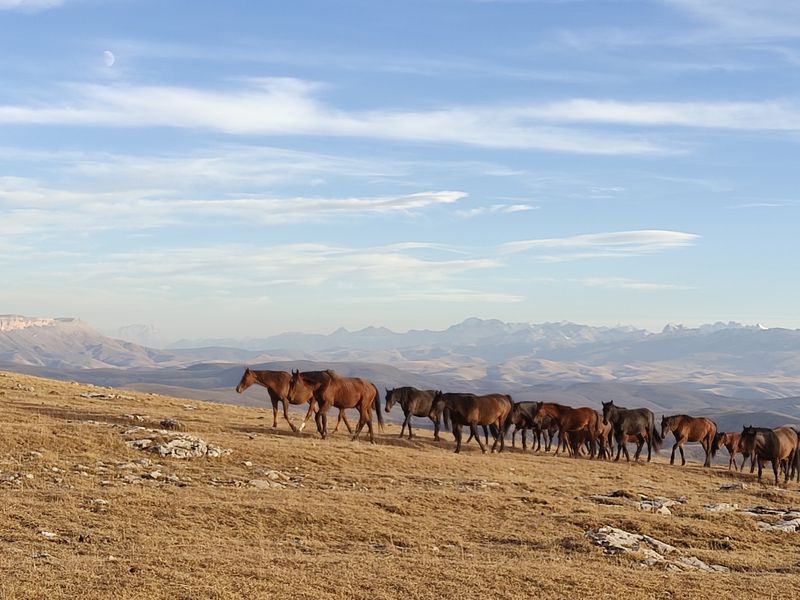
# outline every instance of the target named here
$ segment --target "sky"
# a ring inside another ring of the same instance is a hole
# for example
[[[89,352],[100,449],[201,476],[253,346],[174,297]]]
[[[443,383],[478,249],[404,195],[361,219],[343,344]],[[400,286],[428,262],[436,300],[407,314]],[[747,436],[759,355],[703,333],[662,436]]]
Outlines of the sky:
[[[0,314],[78,317],[107,332],[135,322],[155,326],[165,338],[258,337],[286,331],[329,332],[339,327],[443,328],[472,316],[516,322],[572,321],[594,325],[624,324],[658,330],[669,322],[693,325],[721,320],[799,329],[800,179],[800,4],[792,0],[300,0],[286,1],[0,0]]]

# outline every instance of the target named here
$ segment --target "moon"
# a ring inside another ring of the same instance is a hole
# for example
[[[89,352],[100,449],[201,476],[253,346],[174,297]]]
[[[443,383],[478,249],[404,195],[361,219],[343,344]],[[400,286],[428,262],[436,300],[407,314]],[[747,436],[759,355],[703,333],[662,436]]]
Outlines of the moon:
[[[110,51],[106,50],[103,54],[106,67],[112,67],[115,63],[116,59],[114,54]]]

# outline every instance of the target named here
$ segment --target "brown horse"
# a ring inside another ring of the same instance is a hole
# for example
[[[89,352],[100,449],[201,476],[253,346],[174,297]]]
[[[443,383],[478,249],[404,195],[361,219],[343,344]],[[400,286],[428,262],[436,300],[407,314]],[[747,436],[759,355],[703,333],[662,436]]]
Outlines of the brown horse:
[[[742,470],[746,461],[747,457],[742,451],[741,442],[741,434],[737,432],[719,432],[715,437],[712,446],[712,452],[714,453],[724,446],[729,453],[729,471],[733,465],[734,470]],[[741,466],[737,468],[736,461],[736,455],[741,452],[743,455]]]
[[[400,438],[402,438],[406,425],[408,428],[408,439],[412,439],[411,416],[429,416],[432,402],[437,392],[436,390],[420,390],[413,387],[406,386],[398,388],[386,389],[385,402],[385,412],[389,412],[395,403],[400,404],[405,416],[401,429]],[[433,420],[434,428],[434,440],[439,442],[440,419]]]
[[[236,388],[237,393],[242,393],[252,385],[257,384],[266,388],[273,407],[273,428],[277,428],[277,413],[278,403],[282,403],[284,416],[293,431],[303,431],[313,411],[314,403],[312,402],[300,427],[296,427],[291,421],[288,414],[288,404],[300,405],[314,399],[295,399],[289,401],[287,397],[291,375],[286,371],[255,370],[246,368],[240,381]],[[349,432],[352,433],[352,429],[343,411],[340,409],[338,421],[333,433],[338,431],[339,424],[343,421]]]
[[[360,415],[359,422],[351,438],[356,440],[364,426],[368,426],[370,441],[375,442],[372,423],[372,409],[376,410],[379,427],[383,430],[383,416],[380,410],[380,396],[376,387],[370,382],[360,378],[341,378],[332,370],[302,373],[298,370],[292,372],[287,398],[291,401],[296,398],[301,401],[316,402],[318,408],[315,418],[318,430],[323,440],[327,435],[327,411],[334,406],[341,410],[349,408],[358,408]]]
[[[672,432],[676,440],[671,452],[670,465],[674,464],[676,448],[680,453],[683,467],[686,463],[683,446],[687,442],[699,442],[705,451],[704,467],[711,467],[711,458],[715,453],[713,443],[717,430],[716,424],[709,419],[701,417],[693,417],[686,415],[675,415],[671,416],[663,416],[661,424],[661,437],[664,441],[668,433]]]
[[[450,427],[452,422],[452,431],[456,441],[456,453],[460,452],[462,436],[462,426],[468,425],[472,434],[478,442],[482,452],[486,453],[486,447],[477,432],[477,425],[492,425],[497,428],[498,434],[492,447],[492,453],[500,442],[500,453],[504,448],[504,438],[510,423],[510,417],[513,407],[513,401],[509,395],[499,394],[489,394],[480,396],[470,393],[444,393],[438,392],[433,401],[429,418],[435,419],[439,414],[443,415],[445,427]]]
[[[569,441],[570,436],[581,431],[585,436],[589,446],[589,453],[591,458],[595,457],[598,431],[598,413],[593,409],[585,407],[579,408],[574,408],[554,403],[537,402],[536,411],[534,417],[534,422],[540,425],[548,418],[557,425],[560,440],[559,447],[563,443]],[[573,457],[578,453],[572,452]],[[568,442],[566,447],[571,447]],[[557,455],[560,449],[556,450]]]
[[[741,446],[745,455],[753,455],[753,463],[758,462],[758,481],[761,481],[763,462],[767,460],[771,462],[775,479],[775,485],[778,485],[778,472],[781,465],[785,467],[785,484],[797,471],[798,432],[790,427],[782,427],[775,429],[745,426],[741,434]],[[751,472],[755,465],[754,463],[751,467]]]

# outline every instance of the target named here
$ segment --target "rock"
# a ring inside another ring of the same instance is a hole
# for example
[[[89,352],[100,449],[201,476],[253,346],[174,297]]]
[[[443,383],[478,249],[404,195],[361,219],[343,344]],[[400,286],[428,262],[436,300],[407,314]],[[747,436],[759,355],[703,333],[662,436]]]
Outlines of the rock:
[[[166,418],[160,421],[160,425],[163,429],[172,430],[180,430],[180,431],[184,430],[184,426],[178,420],[171,418]]]
[[[50,541],[59,541],[59,537],[58,534],[51,532],[43,530],[39,532],[44,538]]]
[[[742,490],[747,489],[747,484],[740,482],[733,482],[731,483],[723,484],[719,487],[720,491],[725,491]]]
[[[242,464],[246,467],[252,467],[253,465],[254,464],[250,461],[244,461]]]
[[[713,512],[717,513],[722,512],[731,512],[739,509],[738,504],[720,503],[711,503],[709,504],[705,504],[704,507],[708,512]]]
[[[153,440],[145,438],[144,439],[140,439],[126,442],[127,445],[133,449],[142,450],[149,448],[152,444]]]
[[[251,486],[260,489],[269,489],[271,486],[271,482],[267,480],[254,479],[256,480],[251,480],[247,483]]]
[[[155,470],[146,474],[146,477],[155,480],[159,479],[162,475],[161,471]]]
[[[730,572],[730,569],[721,565],[710,565],[692,555],[687,557],[677,557],[670,567],[676,567],[680,570],[711,572]]]
[[[38,451],[29,451],[28,453],[29,457],[36,459],[39,459],[43,457],[43,453]]]

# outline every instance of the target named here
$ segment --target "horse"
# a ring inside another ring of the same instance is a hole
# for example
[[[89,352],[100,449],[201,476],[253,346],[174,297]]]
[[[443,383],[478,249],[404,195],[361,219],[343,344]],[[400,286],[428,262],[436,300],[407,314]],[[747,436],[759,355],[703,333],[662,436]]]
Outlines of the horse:
[[[597,427],[595,431],[595,437],[597,444],[597,457],[603,459],[611,458],[610,440],[612,429],[611,424],[603,424],[602,419],[602,414],[598,414]],[[589,431],[585,429],[579,431],[571,432],[565,434],[565,445],[568,449],[571,455],[581,455],[584,444],[589,451]]]
[[[770,461],[772,465],[776,487],[778,483],[778,473],[780,464],[785,466],[785,474],[784,483],[798,473],[797,459],[798,455],[798,433],[790,427],[782,427],[775,429],[745,426],[741,433],[741,446],[745,455],[752,454],[753,458],[751,472],[755,467],[755,462],[758,462],[758,481],[761,482],[763,461]]]
[[[594,458],[596,451],[596,446],[598,426],[598,413],[593,409],[584,407],[580,408],[574,408],[554,403],[537,402],[533,421],[541,427],[548,418],[558,426],[559,446],[555,453],[558,454],[563,443],[570,447],[568,443],[569,435],[575,432],[585,431],[588,438],[590,458]],[[572,456],[578,456],[574,452]]]
[[[315,418],[318,431],[324,440],[327,436],[327,412],[333,406],[340,409],[357,408],[360,414],[359,422],[351,439],[356,440],[365,424],[368,426],[370,441],[374,443],[374,437],[371,410],[376,409],[379,426],[383,430],[383,416],[380,410],[380,396],[376,387],[370,382],[360,378],[343,378],[331,370],[302,373],[298,370],[292,372],[287,397],[291,403],[293,398],[305,399],[310,402],[316,402],[318,408]]]
[[[742,470],[748,457],[742,452],[741,441],[741,434],[736,432],[718,432],[712,444],[712,451],[714,454],[723,446],[729,451],[729,471],[733,465],[734,470]],[[741,467],[737,468],[735,457],[737,453],[742,453],[743,457]]]
[[[400,438],[402,438],[405,428],[408,427],[408,440],[413,437],[411,426],[411,416],[417,416],[422,417],[426,416],[430,417],[431,407],[436,390],[420,390],[413,387],[406,386],[392,389],[385,389],[385,402],[384,406],[385,412],[389,413],[395,403],[400,405],[405,416],[401,429]],[[434,426],[434,441],[440,441],[439,433],[440,431],[440,420],[437,415],[436,419],[432,419]]]
[[[650,463],[652,450],[658,451],[663,440],[655,426],[655,419],[651,410],[645,408],[627,409],[614,405],[612,401],[602,403],[603,424],[612,423],[614,437],[617,443],[617,451],[615,462],[619,460],[620,454],[623,450],[627,461],[631,461],[625,441],[627,435],[636,435],[637,441],[637,449],[633,460],[638,461],[645,442],[647,442],[648,454],[647,459]]]
[[[313,409],[313,404],[309,409],[300,427],[296,427],[289,418],[288,409],[288,403],[297,405],[306,403],[306,400],[289,402],[287,398],[289,385],[291,377],[290,373],[284,371],[254,370],[247,367],[239,383],[235,388],[237,393],[242,393],[253,384],[259,384],[267,389],[273,409],[273,428],[277,428],[277,419],[278,403],[282,403],[284,416],[293,432],[302,432],[305,427]],[[338,431],[339,423],[344,421],[348,431],[352,433],[352,429],[344,414],[340,409],[339,416],[334,432]]]
[[[504,448],[504,436],[509,426],[513,403],[511,396],[502,394],[489,394],[480,396],[470,393],[446,393],[438,392],[433,401],[430,414],[431,418],[440,413],[443,417],[445,426],[450,427],[452,422],[452,431],[456,441],[455,453],[459,453],[461,448],[462,430],[462,425],[469,425],[472,434],[478,443],[482,452],[486,453],[486,447],[477,432],[477,425],[493,425],[497,428],[498,434],[492,447],[492,453],[500,442],[500,453]]]
[[[675,415],[671,416],[662,416],[660,437],[665,440],[668,433],[672,432],[676,441],[672,449],[670,464],[674,464],[676,448],[680,453],[683,467],[686,463],[683,446],[687,442],[700,442],[706,454],[704,463],[704,467],[711,467],[711,458],[715,455],[716,451],[713,446],[713,441],[716,435],[717,427],[715,423],[709,419],[702,417],[693,417],[686,415]]]
[[[550,418],[540,425],[534,421],[534,417],[536,409],[536,402],[528,401],[514,403],[511,418],[511,422],[514,426],[512,433],[512,447],[515,447],[515,437],[517,432],[521,429],[522,444],[523,450],[527,450],[527,430],[530,428],[534,436],[532,446],[532,450],[536,451],[541,450],[541,445],[542,437],[544,434],[546,452],[550,451],[552,440],[558,430],[557,425]]]

